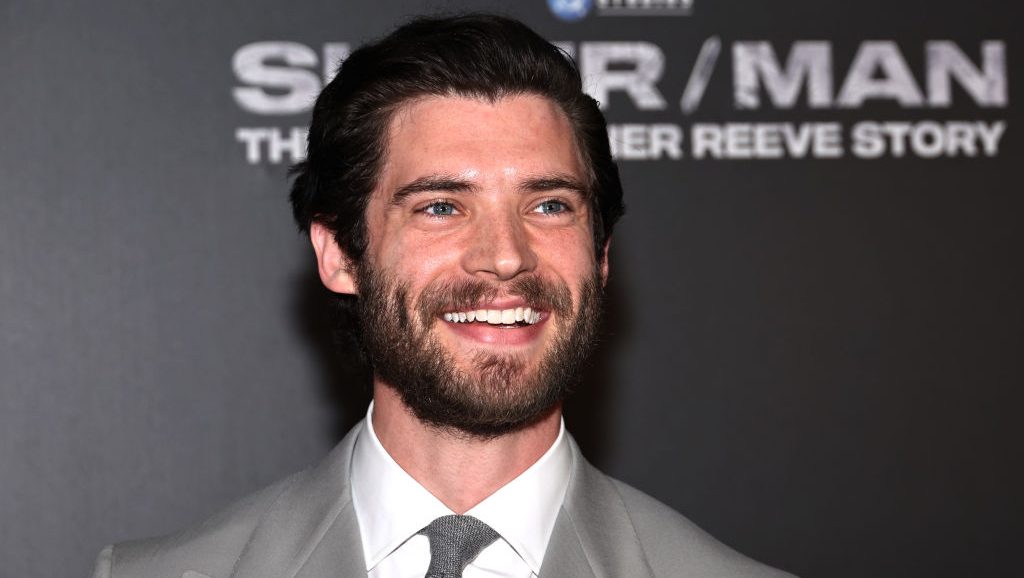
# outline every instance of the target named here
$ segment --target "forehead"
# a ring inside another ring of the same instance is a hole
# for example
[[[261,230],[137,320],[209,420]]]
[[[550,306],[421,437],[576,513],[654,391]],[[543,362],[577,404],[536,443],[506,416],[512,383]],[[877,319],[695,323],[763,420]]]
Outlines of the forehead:
[[[387,148],[382,173],[383,183],[419,178],[426,173],[445,173],[484,177],[499,174],[509,177],[553,173],[581,175],[580,162],[571,124],[557,104],[547,98],[531,94],[522,94],[494,100],[451,96],[434,96],[417,99],[401,106],[392,116],[388,129]]]

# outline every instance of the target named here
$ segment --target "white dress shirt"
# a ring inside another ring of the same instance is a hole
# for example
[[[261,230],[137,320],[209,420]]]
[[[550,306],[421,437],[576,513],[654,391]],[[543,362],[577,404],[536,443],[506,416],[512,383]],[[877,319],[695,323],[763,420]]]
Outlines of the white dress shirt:
[[[351,467],[351,489],[369,578],[423,578],[430,561],[429,540],[418,532],[439,516],[455,514],[401,468],[382,446],[372,427],[372,402],[355,443]],[[568,485],[571,463],[571,456],[562,422],[556,441],[538,461],[516,478],[466,512],[492,527],[502,537],[485,549],[464,571],[463,578],[529,578],[537,576]]]

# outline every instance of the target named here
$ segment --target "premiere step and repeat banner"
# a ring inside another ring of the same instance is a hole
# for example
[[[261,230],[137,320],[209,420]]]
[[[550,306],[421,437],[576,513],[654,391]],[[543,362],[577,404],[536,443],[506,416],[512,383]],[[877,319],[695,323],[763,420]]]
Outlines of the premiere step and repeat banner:
[[[1022,535],[1024,345],[1021,114],[1019,8],[1012,2],[781,0],[294,1],[170,2],[10,0],[0,10],[0,456],[0,577],[58,578],[88,575],[97,552],[107,543],[165,533],[196,522],[243,495],[316,461],[364,414],[369,392],[351,353],[334,348],[308,241],[295,231],[287,201],[289,166],[303,158],[312,101],[349,52],[416,14],[488,9],[519,17],[576,58],[589,91],[604,108],[625,186],[628,211],[612,241],[607,335],[584,383],[567,403],[567,425],[594,464],[674,507],[718,538],[752,557],[807,577],[1013,576]]]

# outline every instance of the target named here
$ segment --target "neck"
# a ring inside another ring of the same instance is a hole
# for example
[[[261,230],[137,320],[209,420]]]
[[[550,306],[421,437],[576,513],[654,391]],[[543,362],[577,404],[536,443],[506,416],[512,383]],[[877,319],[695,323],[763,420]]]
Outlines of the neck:
[[[429,426],[418,419],[391,386],[378,382],[374,383],[374,409],[371,417],[374,430],[383,447],[399,465],[427,490],[454,512],[463,514],[533,465],[553,444],[560,430],[561,405],[557,404],[539,420],[519,430],[494,438],[485,440]]]

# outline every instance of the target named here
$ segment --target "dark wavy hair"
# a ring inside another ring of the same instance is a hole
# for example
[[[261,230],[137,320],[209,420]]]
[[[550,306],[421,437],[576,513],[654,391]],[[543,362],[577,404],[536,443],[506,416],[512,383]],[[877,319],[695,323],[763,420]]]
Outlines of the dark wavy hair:
[[[406,102],[424,96],[457,96],[496,100],[509,96],[532,94],[549,98],[560,107],[572,125],[577,146],[586,173],[596,254],[600,256],[605,242],[624,211],[620,176],[611,156],[605,120],[595,100],[583,92],[580,74],[572,58],[517,20],[490,14],[471,14],[452,17],[426,17],[413,20],[377,42],[361,46],[344,61],[338,73],[317,98],[309,131],[307,159],[291,168],[294,179],[290,196],[294,216],[301,231],[307,232],[314,221],[327,226],[353,263],[360,264],[368,243],[364,210],[376,185],[386,151],[387,131],[393,113]]]

